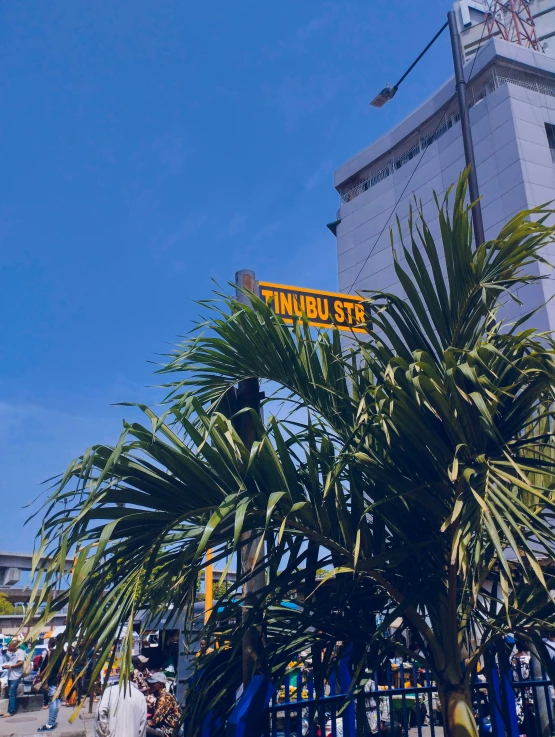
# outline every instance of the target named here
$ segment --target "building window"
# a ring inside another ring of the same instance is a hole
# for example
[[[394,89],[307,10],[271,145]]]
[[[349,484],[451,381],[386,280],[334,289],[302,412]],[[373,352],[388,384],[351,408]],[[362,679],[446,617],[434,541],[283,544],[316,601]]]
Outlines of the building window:
[[[548,142],[550,148],[552,160],[555,164],[555,126],[550,124],[546,123],[545,126]]]

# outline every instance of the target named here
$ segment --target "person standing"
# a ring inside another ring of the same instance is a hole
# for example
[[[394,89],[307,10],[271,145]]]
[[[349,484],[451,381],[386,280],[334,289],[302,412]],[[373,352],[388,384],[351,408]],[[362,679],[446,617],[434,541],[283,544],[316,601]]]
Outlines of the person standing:
[[[365,707],[368,724],[368,732],[373,735],[378,732],[378,704],[373,693],[377,690],[373,679],[369,677],[364,686],[365,702]]]
[[[147,669],[148,658],[142,655],[132,656],[132,661],[133,673],[132,680],[140,691],[145,695],[147,707],[147,713],[153,713],[156,701],[155,697],[151,692],[147,679],[151,677],[151,672]]]
[[[162,672],[153,673],[147,680],[152,692],[156,698],[156,702],[153,714],[147,725],[146,734],[151,737],[169,737],[173,732],[179,721],[179,709],[176,699],[166,691],[167,681],[166,675]]]
[[[14,638],[9,643],[6,654],[6,661],[2,667],[8,671],[8,679],[9,699],[8,712],[1,716],[5,717],[13,716],[16,712],[17,706],[17,690],[23,676],[23,666],[26,656],[25,650],[21,649],[19,641]]]
[[[33,683],[33,687],[36,692],[42,694],[43,698],[43,709],[48,709],[49,703],[46,684],[41,684],[40,672],[44,661],[47,655],[48,649],[42,651],[33,658],[33,669],[36,673]]]
[[[103,694],[98,707],[95,726],[95,737],[144,737],[147,725],[147,710],[145,696],[139,690],[132,680],[125,684],[118,683],[108,686]]]
[[[55,660],[54,652],[57,642],[56,638],[50,638],[48,645],[48,652],[42,663],[38,676],[39,679],[47,678],[48,714],[48,719],[46,724],[38,728],[39,732],[55,730],[57,724],[57,719],[60,707],[60,697],[55,695],[60,682],[61,653],[59,658]],[[47,676],[46,673],[48,666],[52,661],[52,665]]]
[[[33,656],[32,662],[33,666],[33,670],[36,671],[40,670],[40,665],[43,659],[44,655],[44,651],[42,651],[37,654]]]
[[[531,657],[529,647],[526,643],[519,642],[515,642],[515,651],[511,659],[511,665],[513,678],[513,682],[520,683],[531,680]],[[514,687],[517,719],[520,728],[524,729],[528,721],[529,710],[534,708],[534,699],[531,687],[524,687],[523,685]]]
[[[207,640],[203,638],[202,640],[201,638],[199,645],[199,649],[196,655],[196,657],[201,657],[206,654],[213,652],[213,648],[208,646],[208,644]]]
[[[149,659],[142,655],[137,655],[132,657],[133,674],[132,681],[143,694],[149,693],[150,688],[147,682],[147,679],[152,676],[150,672],[145,665],[148,663]]]

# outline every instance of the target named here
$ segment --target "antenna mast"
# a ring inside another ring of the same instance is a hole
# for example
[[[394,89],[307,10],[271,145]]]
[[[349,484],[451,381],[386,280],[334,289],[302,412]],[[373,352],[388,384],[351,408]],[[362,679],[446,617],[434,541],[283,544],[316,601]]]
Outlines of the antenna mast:
[[[531,0],[489,0],[486,21],[487,30],[490,37],[499,34],[505,40],[538,51],[543,51],[536,36],[535,24],[529,6]]]

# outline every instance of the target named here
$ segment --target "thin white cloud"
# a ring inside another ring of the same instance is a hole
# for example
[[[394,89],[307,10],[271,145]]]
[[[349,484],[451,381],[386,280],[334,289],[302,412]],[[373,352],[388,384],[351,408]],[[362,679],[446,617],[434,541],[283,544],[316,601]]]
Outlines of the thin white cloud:
[[[313,18],[305,25],[296,31],[296,37],[300,40],[306,40],[312,36],[325,29],[336,20],[339,14],[340,10],[338,6],[327,3],[323,6],[322,12]]]
[[[182,245],[201,230],[207,221],[207,217],[205,213],[191,213],[185,220],[182,225],[162,238],[157,246],[159,250],[169,250],[177,246]]]
[[[327,182],[332,167],[332,163],[329,159],[320,164],[316,170],[310,176],[305,183],[305,191],[309,192],[322,183]]]

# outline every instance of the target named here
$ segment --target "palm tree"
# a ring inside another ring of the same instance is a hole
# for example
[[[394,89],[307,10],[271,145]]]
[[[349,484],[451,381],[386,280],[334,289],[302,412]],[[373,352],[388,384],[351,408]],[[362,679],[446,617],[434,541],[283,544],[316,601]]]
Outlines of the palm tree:
[[[315,586],[315,569],[325,566],[336,580],[366,594],[388,614],[380,627],[358,620],[351,629],[358,642],[367,638],[352,680],[361,683],[368,650],[378,656],[385,629],[400,614],[424,644],[422,661],[434,674],[450,736],[477,735],[471,707],[471,676],[478,661],[507,630],[533,642],[549,667],[540,632],[552,616],[553,527],[553,396],[555,381],[554,345],[551,336],[531,329],[532,313],[511,326],[498,319],[499,305],[539,278],[531,274],[554,230],[544,223],[549,211],[540,208],[519,214],[502,228],[498,238],[473,249],[464,174],[457,185],[452,211],[447,198],[437,203],[442,244],[435,242],[419,208],[409,217],[409,241],[395,257],[395,268],[406,298],[380,292],[367,294],[368,335],[343,347],[337,332],[312,332],[302,319],[289,329],[267,304],[252,295],[250,307],[226,296],[204,305],[210,315],[199,332],[177,348],[162,373],[171,377],[165,411],[159,416],[142,405],[151,426],[127,423],[116,446],[95,445],[74,461],[54,485],[43,512],[37,547],[38,568],[33,611],[47,601],[41,622],[63,607],[68,607],[67,641],[79,638],[84,653],[93,645],[99,652],[97,672],[109,653],[118,630],[146,602],[155,613],[173,605],[176,614],[190,603],[208,546],[215,561],[231,560],[249,533],[261,539],[255,569],[243,571],[242,581],[264,570],[267,584],[251,614],[251,625],[266,613],[273,622],[282,599],[302,580],[309,591]],[[274,391],[272,409],[279,398],[288,408],[262,422],[252,411],[256,439],[250,448],[238,435],[234,388],[238,381],[260,376]],[[298,643],[307,637],[307,622],[326,618],[315,594],[304,609],[304,624],[295,628]],[[78,550],[70,588],[54,597],[68,552]],[[282,667],[288,647],[267,642],[275,671]],[[333,611],[350,611],[345,586],[337,585]],[[222,603],[232,607],[232,589]],[[222,698],[225,685],[212,698]]]

